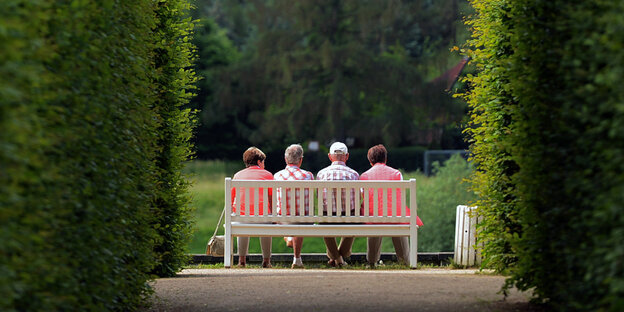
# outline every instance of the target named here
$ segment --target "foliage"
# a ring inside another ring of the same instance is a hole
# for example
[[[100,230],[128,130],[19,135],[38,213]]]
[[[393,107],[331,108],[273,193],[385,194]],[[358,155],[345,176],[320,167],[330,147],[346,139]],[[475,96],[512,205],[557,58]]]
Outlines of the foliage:
[[[443,134],[456,126],[465,112],[465,103],[450,97],[441,85],[427,82],[459,60],[447,51],[457,37],[459,6],[463,1],[451,0],[431,2],[409,1],[253,1],[205,0],[198,3],[198,15],[206,14],[221,24],[243,56],[218,72],[217,86],[210,87],[215,96],[197,104],[203,106],[202,123],[208,135],[197,138],[202,157],[212,159],[236,159],[238,155],[230,146],[255,144],[267,151],[283,149],[283,145],[295,142],[315,140],[325,144],[334,140],[355,139],[353,146],[363,148],[381,142],[390,147],[418,145],[440,146]],[[224,45],[222,51],[230,51],[230,45]]]
[[[195,142],[206,142],[197,146],[197,153],[200,157],[209,158],[221,157],[238,158],[240,146],[248,145],[245,140],[236,144],[231,144],[238,139],[233,132],[221,131],[235,122],[230,118],[226,118],[222,115],[216,114],[214,107],[218,106],[215,93],[218,93],[220,88],[225,88],[220,83],[221,78],[228,66],[237,61],[240,57],[238,52],[226,35],[225,31],[209,18],[201,20],[193,42],[198,51],[198,60],[195,65],[196,72],[202,79],[198,81],[197,86],[198,93],[191,101],[190,106],[194,109],[201,110],[198,128],[194,138]]]
[[[155,264],[154,243],[158,238],[153,227],[155,198],[169,192],[161,187],[164,172],[154,157],[170,147],[158,137],[170,130],[188,138],[188,128],[166,123],[154,82],[166,76],[154,64],[156,43],[162,41],[153,32],[159,28],[153,1],[45,1],[11,0],[0,2],[0,122],[0,282],[0,311],[83,310],[137,310],[151,292],[148,282]],[[172,83],[182,82],[179,76],[170,76]],[[171,97],[184,97],[179,92]],[[181,116],[177,123],[185,124]]]
[[[418,250],[435,252],[444,251],[454,251],[456,207],[460,205],[466,205],[472,203],[476,199],[474,194],[468,191],[468,185],[464,182],[473,172],[472,166],[464,160],[461,156],[456,154],[446,161],[442,167],[437,161],[433,169],[435,176],[427,179],[421,184],[420,177],[416,177],[418,186],[418,215],[423,220],[424,226],[419,229],[418,244]]]
[[[159,23],[156,25],[155,68],[159,74],[155,80],[155,90],[158,95],[155,105],[155,110],[159,118],[160,124],[158,130],[158,150],[155,158],[158,174],[157,194],[154,200],[154,226],[159,236],[155,248],[158,263],[153,272],[160,276],[173,276],[187,261],[185,247],[191,238],[193,211],[188,193],[189,184],[187,178],[181,174],[184,164],[192,155],[192,145],[190,141],[195,122],[194,111],[183,107],[188,104],[192,95],[189,91],[197,79],[192,68],[195,50],[191,42],[194,24],[189,16],[190,4],[185,0],[159,1],[155,12]]]
[[[472,155],[471,159],[479,170],[475,171],[472,180],[474,191],[480,196],[476,204],[480,208],[479,212],[483,218],[480,229],[480,239],[487,242],[482,252],[484,266],[493,268],[500,272],[513,265],[517,260],[511,249],[510,240],[521,232],[521,226],[518,220],[514,194],[515,184],[511,178],[518,170],[516,162],[511,155],[512,144],[510,127],[512,114],[517,104],[508,87],[504,82],[509,80],[508,65],[510,54],[510,22],[507,17],[510,9],[506,1],[490,2],[485,1],[481,2],[475,1],[474,5],[479,17],[468,21],[472,28],[474,38],[468,44],[480,48],[469,51],[470,56],[477,65],[479,73],[477,76],[467,76],[472,88],[467,99],[471,108],[471,128],[467,129]]]
[[[624,131],[623,96],[619,89],[620,78],[624,67],[622,55],[623,39],[622,35],[624,4],[620,1],[474,1],[477,16],[471,22],[474,34],[469,53],[479,66],[480,73],[469,80],[475,88],[468,97],[473,111],[472,150],[478,170],[472,180],[481,197],[480,212],[486,216],[486,258],[499,270],[509,269],[511,275],[506,287],[514,285],[522,290],[532,289],[538,300],[547,302],[551,308],[558,310],[606,310],[617,311],[623,309],[624,281],[623,248],[624,218],[621,213],[624,190]]]

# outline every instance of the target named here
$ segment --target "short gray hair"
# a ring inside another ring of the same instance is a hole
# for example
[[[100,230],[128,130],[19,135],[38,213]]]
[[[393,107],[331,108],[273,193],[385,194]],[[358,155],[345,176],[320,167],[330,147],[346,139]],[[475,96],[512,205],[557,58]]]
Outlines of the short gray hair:
[[[298,164],[298,163],[303,157],[303,149],[301,145],[297,144],[291,144],[285,151],[285,159],[287,164]]]

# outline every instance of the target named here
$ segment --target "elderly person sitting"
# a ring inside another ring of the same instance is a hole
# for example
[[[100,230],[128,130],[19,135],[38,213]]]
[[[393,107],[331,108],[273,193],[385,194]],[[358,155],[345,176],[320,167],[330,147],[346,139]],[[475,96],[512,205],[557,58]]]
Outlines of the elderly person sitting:
[[[303,148],[298,144],[291,144],[285,151],[284,157],[286,164],[286,168],[274,174],[274,179],[287,181],[298,180],[314,180],[314,175],[310,172],[300,168],[303,160]],[[279,188],[277,192],[278,206],[280,214],[292,215],[300,215],[301,207],[299,189],[295,189],[296,197],[295,207],[291,207],[291,203],[290,199],[292,190],[287,187],[285,199]],[[285,240],[292,243],[293,251],[294,255],[292,268],[303,268],[301,253],[303,237],[285,237]],[[304,189],[304,211],[305,215],[309,215],[309,189]]]
[[[330,147],[328,157],[332,163],[327,167],[318,172],[317,176],[317,180],[358,180],[359,176],[357,172],[346,165],[349,155],[347,146],[340,142],[335,142]],[[340,242],[340,246],[337,246],[336,241],[334,237],[325,237],[324,239],[327,249],[327,254],[329,258],[328,265],[341,267],[346,265],[344,258],[351,256],[351,249],[354,241],[354,237],[343,237]],[[337,194],[333,194],[331,203],[328,203],[326,190],[323,195],[323,205],[325,213],[330,214],[337,214],[337,205],[336,198]],[[341,211],[345,214],[346,208],[346,191],[342,190],[340,195],[341,197]],[[353,211],[355,208],[355,190],[350,190],[350,206]]]
[[[264,169],[264,163],[266,156],[261,150],[255,147],[250,147],[243,153],[243,161],[246,168],[238,172],[234,175],[233,180],[273,180],[273,175],[268,171]],[[264,204],[263,191],[260,187],[258,203],[259,207],[255,207],[251,203],[249,208],[244,206],[245,188],[232,189],[232,195],[233,211],[236,211],[236,205],[235,200],[237,190],[240,194],[242,203],[238,209],[239,215],[245,215],[245,213],[252,215],[257,214],[262,215]],[[263,257],[262,268],[268,268],[272,267],[270,259],[271,255],[272,241],[272,237],[260,237],[261,246]],[[249,237],[237,237],[237,241],[239,258],[239,267],[245,267],[246,263],[246,256],[248,252],[249,241]],[[271,209],[272,190],[268,189],[268,208]],[[251,188],[249,193],[251,198],[249,202],[253,203],[254,190]],[[255,208],[259,209],[256,212]]]

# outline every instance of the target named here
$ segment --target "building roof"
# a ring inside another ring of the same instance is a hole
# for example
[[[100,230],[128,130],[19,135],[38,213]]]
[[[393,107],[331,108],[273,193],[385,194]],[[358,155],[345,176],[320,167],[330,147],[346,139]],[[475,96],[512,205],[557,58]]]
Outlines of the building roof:
[[[464,57],[459,63],[441,75],[432,80],[433,83],[438,83],[445,82],[446,86],[446,90],[450,90],[457,81],[459,76],[466,65],[470,59],[468,57]]]

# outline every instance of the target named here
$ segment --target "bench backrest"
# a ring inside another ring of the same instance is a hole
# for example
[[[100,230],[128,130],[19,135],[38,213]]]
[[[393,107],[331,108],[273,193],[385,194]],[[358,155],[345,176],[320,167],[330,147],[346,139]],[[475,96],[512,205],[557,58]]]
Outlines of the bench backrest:
[[[261,222],[265,223],[276,222],[303,223],[410,223],[416,224],[417,207],[416,202],[416,182],[414,178],[408,181],[310,181],[236,180],[225,178],[225,185],[226,221],[231,222]],[[288,200],[291,213],[285,213],[286,201]],[[309,213],[306,213],[305,201],[309,203]],[[277,194],[282,194],[283,198],[279,199]],[[292,213],[293,207],[297,209],[296,213]],[[242,212],[237,207],[245,207]],[[355,195],[351,201],[351,194]],[[278,207],[280,202],[282,207]]]

